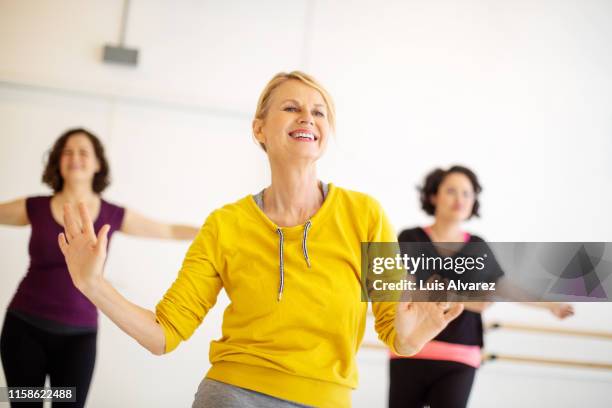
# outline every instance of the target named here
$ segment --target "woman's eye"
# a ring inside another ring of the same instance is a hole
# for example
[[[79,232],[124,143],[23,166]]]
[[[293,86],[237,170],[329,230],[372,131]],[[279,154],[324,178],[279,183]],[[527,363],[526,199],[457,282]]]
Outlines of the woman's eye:
[[[297,108],[292,106],[288,106],[283,109],[284,111],[293,112],[297,111]]]
[[[321,117],[325,117],[325,114],[323,112],[319,111],[315,111],[314,114],[315,115]]]

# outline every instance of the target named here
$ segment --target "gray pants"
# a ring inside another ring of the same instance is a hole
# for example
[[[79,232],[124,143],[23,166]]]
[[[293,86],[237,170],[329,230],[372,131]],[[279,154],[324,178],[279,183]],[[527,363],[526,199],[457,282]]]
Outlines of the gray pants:
[[[209,379],[205,378],[200,384],[193,403],[192,408],[308,408],[308,406],[285,400],[280,399],[264,394]]]

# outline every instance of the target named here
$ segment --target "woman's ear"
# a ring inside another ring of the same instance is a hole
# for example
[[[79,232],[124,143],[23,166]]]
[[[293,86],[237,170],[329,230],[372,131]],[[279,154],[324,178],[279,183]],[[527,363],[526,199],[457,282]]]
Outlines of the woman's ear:
[[[260,143],[266,144],[265,143],[265,137],[263,131],[263,120],[261,119],[257,119],[257,118],[253,120],[252,125],[252,129],[254,138]]]
[[[436,207],[437,203],[437,195],[433,194],[429,196],[429,200],[430,204],[434,207]]]

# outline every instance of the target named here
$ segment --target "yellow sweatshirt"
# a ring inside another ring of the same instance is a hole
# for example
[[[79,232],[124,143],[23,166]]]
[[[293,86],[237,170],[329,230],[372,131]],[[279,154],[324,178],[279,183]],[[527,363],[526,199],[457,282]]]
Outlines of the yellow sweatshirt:
[[[355,357],[363,337],[366,320],[367,303],[361,301],[361,242],[396,242],[395,233],[378,202],[365,194],[349,191],[330,184],[328,194],[320,209],[305,225],[280,229],[260,209],[251,195],[211,213],[187,253],[177,279],[156,307],[157,319],[164,329],[167,353],[176,348],[180,341],[188,339],[214,304],[221,288],[225,289],[231,302],[224,313],[221,338],[212,342],[210,349],[211,368],[207,374],[208,378],[294,402],[320,407],[349,407],[351,403],[350,391],[357,386],[358,377]],[[375,328],[380,339],[394,350],[394,331],[395,304],[379,302],[372,305],[375,318]]]

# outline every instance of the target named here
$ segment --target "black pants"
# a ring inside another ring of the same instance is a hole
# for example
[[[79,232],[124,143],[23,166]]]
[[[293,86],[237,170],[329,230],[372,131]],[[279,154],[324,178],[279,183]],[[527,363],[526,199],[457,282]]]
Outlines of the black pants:
[[[94,368],[96,355],[96,333],[69,335],[54,334],[38,328],[7,312],[0,338],[0,354],[8,387],[43,387],[48,374],[50,378],[50,387],[76,387],[76,402],[68,403],[53,402],[53,407],[84,407]],[[43,406],[42,402],[20,402],[11,404],[12,407],[23,408],[35,407],[39,408]]]
[[[475,375],[477,369],[458,362],[404,358],[404,359],[390,359],[390,375],[389,408],[420,408],[427,406],[434,408],[462,408],[466,407]]]

